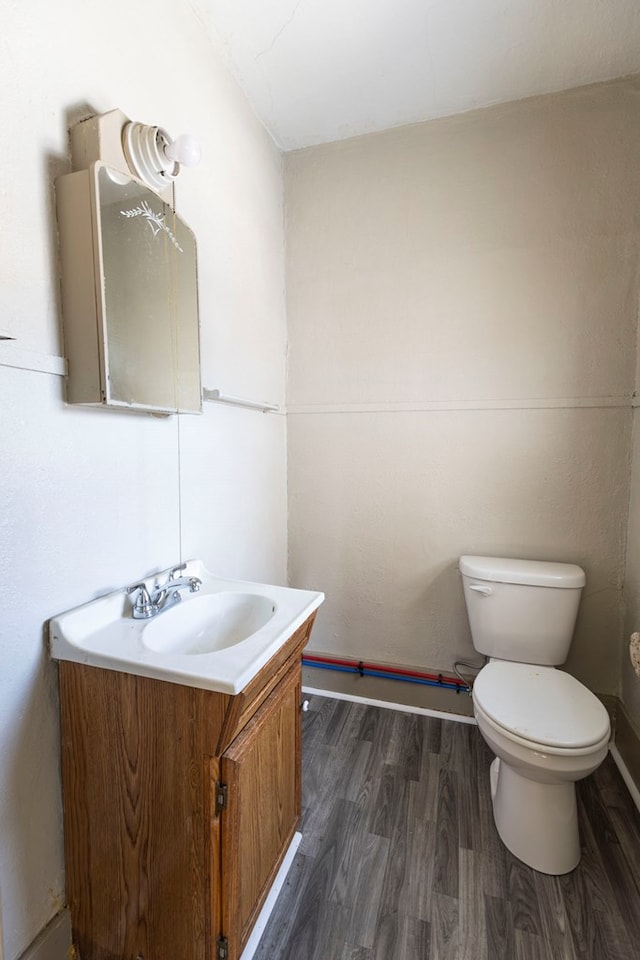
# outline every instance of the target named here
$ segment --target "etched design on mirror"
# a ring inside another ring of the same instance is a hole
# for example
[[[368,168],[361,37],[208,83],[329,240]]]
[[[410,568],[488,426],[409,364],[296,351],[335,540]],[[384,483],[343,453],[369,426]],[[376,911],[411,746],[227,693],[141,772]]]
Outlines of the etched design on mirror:
[[[157,236],[161,230],[165,232],[176,248],[182,253],[184,252],[171,230],[164,221],[164,215],[159,213],[154,212],[145,200],[138,207],[128,210],[120,210],[121,215],[129,218],[143,216],[151,229],[154,236]]]

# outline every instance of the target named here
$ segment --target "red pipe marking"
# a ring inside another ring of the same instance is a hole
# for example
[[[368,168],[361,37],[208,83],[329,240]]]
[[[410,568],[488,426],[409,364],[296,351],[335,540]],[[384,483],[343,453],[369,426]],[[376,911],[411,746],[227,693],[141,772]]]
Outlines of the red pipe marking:
[[[466,688],[467,684],[456,677],[449,677],[443,674],[434,674],[393,667],[368,664],[364,662],[312,655],[303,654],[303,658],[308,661],[351,667],[357,671],[360,666],[364,669],[407,676],[422,679],[426,679],[455,684]]]
[[[318,662],[328,663],[336,665],[348,666],[352,666],[357,669],[358,661],[340,659],[314,655],[303,653],[304,660],[312,660]]]

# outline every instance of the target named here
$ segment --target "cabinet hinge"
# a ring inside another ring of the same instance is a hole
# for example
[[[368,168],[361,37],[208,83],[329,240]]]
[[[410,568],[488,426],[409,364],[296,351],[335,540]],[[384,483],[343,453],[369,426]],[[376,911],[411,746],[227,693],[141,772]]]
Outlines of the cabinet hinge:
[[[216,792],[215,811],[217,817],[226,807],[227,803],[227,785],[218,781],[216,784]]]
[[[217,952],[216,954],[217,960],[226,960],[229,955],[229,949],[228,938],[220,936],[217,940],[216,946],[217,948]]]

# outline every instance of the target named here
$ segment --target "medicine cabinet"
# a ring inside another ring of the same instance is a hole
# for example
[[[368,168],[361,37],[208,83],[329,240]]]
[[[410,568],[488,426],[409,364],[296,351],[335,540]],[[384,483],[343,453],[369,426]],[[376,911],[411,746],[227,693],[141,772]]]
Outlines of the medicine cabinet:
[[[59,178],[56,187],[62,278],[62,297],[65,350],[68,363],[67,402],[155,413],[201,413],[202,405],[200,370],[196,242],[192,231],[160,196],[137,179],[98,161],[86,168]]]

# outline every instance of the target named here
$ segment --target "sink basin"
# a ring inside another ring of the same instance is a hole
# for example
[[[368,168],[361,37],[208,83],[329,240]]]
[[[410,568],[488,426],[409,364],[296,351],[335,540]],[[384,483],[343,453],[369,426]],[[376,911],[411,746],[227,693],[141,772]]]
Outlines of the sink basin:
[[[52,658],[235,695],[240,692],[323,602],[323,593],[254,582],[225,579],[212,575],[199,560],[190,560],[184,566],[184,577],[196,577],[202,582],[199,593],[183,593],[181,601],[151,619],[133,619],[132,600],[124,586],[53,618],[48,626]],[[152,592],[168,580],[170,568],[145,579],[146,588]]]
[[[276,613],[276,604],[267,597],[251,593],[226,592],[189,597],[147,623],[142,632],[142,643],[152,651],[193,655],[202,655],[233,646],[247,639],[266,624]]]

